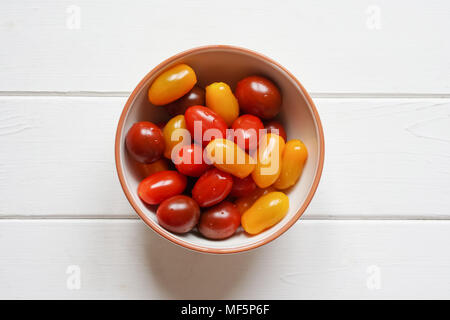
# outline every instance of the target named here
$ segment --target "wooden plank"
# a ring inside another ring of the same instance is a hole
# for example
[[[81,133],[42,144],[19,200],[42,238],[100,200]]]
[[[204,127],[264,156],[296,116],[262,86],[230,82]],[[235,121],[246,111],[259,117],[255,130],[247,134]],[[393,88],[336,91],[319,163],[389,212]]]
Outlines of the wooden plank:
[[[286,1],[281,4],[273,1],[252,0],[248,1],[233,0],[212,3],[206,0],[169,2],[164,0],[147,2],[135,1],[114,1],[106,5],[102,2],[82,0],[74,2],[18,0],[2,2],[0,6],[0,37],[4,49],[0,53],[0,91],[130,91],[151,68],[169,56],[192,47],[209,44],[229,44],[247,47],[272,57],[293,72],[311,92],[338,92],[427,93],[450,94],[450,44],[447,40],[450,26],[448,1],[443,0],[430,2],[424,0],[371,2],[354,0],[342,2],[330,1]]]
[[[9,216],[18,214],[29,216],[52,215],[66,216],[83,215],[93,216],[102,215],[114,216],[132,214],[132,209],[126,200],[119,183],[114,164],[114,142],[116,126],[125,98],[106,98],[14,97],[2,97],[0,101],[1,108],[0,143],[2,151],[0,155],[0,191],[3,200],[0,205],[1,215]]]
[[[450,242],[450,221],[303,221],[271,244],[247,253],[224,256],[218,256],[195,253],[174,245],[158,236],[140,221],[128,220],[2,220],[0,224],[0,298],[30,298],[89,299],[93,298],[132,299],[303,299],[329,298],[333,299],[450,298],[450,254],[441,246]],[[76,281],[76,274],[80,275],[79,290]]]
[[[408,99],[316,99],[323,122],[325,133],[325,164],[322,181],[306,217],[329,218],[333,217],[350,218],[446,219],[450,217],[450,155],[449,151],[450,135],[450,101],[446,99],[420,99],[416,100]]]
[[[303,218],[355,218],[442,219],[450,217],[450,180],[449,149],[450,99],[326,99],[315,99],[324,124],[326,145],[324,174],[316,195]],[[0,97],[0,191],[0,217],[26,216],[81,217],[136,217],[122,192],[116,175],[113,154],[115,129],[125,98],[117,97]]]

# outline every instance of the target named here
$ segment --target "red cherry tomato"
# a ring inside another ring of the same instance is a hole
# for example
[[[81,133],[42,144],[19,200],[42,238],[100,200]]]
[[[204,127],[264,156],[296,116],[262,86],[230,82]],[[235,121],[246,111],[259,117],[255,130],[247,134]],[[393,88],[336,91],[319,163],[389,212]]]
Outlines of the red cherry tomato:
[[[187,128],[191,134],[192,137],[196,142],[201,144],[205,147],[214,138],[226,138],[226,133],[227,125],[225,121],[215,112],[207,107],[201,106],[192,106],[187,109],[185,113],[185,119]],[[199,123],[197,132],[194,131],[196,121]]]
[[[242,149],[248,151],[252,151],[257,149],[258,144],[259,140],[259,136],[260,130],[264,129],[264,126],[261,120],[257,117],[252,115],[247,114],[241,116],[234,121],[232,125],[232,129],[234,130],[234,140],[237,145]]]
[[[186,145],[181,148],[178,154],[178,158],[174,159],[177,170],[181,173],[188,176],[197,177],[201,176],[210,166],[204,161],[203,156],[203,150],[200,145],[192,144],[190,145]]]
[[[160,128],[153,123],[144,121],[135,123],[129,130],[126,136],[125,141],[126,147],[131,156],[136,160],[143,163],[152,163],[160,159],[164,151],[165,147],[164,137]]]
[[[190,197],[183,195],[177,195],[163,201],[159,206],[156,213],[159,224],[166,229],[172,232],[179,233],[186,233],[193,229],[198,222],[200,215],[200,209],[197,203]]]
[[[271,121],[265,125],[265,129],[267,130],[267,133],[274,133],[279,135],[280,136],[287,142],[287,135],[285,130],[283,126],[280,122],[276,121]],[[278,134],[276,131],[274,130],[278,130]]]
[[[192,196],[195,201],[202,207],[207,207],[212,206],[220,202],[226,198],[230,192],[232,188],[233,180],[231,175],[216,168],[211,168],[202,175],[197,181],[192,191]]]
[[[235,92],[235,95],[238,100],[241,110],[245,113],[252,114],[264,119],[270,119],[274,117],[279,113],[281,105],[281,95],[279,90],[274,83],[266,78],[258,76],[251,76],[243,79],[238,82]]]
[[[170,170],[162,171],[153,174],[141,181],[138,187],[138,194],[142,201],[148,204],[158,204],[167,199],[171,197],[182,193],[186,186],[187,182],[187,178],[181,174],[176,171]]]
[[[225,201],[209,209],[202,214],[200,220],[198,228],[201,234],[207,238],[212,239],[224,239],[232,236],[240,225],[241,215],[237,208],[232,202]]]
[[[194,86],[188,93],[176,101],[165,106],[169,114],[173,117],[177,115],[183,115],[187,109],[191,106],[201,105],[205,105],[205,90],[198,86]]]
[[[250,175],[245,178],[242,179],[235,176],[233,176],[233,184],[232,189],[230,193],[231,196],[236,197],[242,197],[250,194],[254,192],[257,188],[257,186],[253,179],[251,175]]]

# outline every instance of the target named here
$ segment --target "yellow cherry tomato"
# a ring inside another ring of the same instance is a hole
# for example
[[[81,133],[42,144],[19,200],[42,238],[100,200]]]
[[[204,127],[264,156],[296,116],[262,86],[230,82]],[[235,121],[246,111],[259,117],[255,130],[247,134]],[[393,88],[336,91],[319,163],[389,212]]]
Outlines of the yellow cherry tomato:
[[[164,105],[174,101],[180,98],[191,90],[197,82],[197,79],[194,70],[189,66],[185,64],[179,64],[165,71],[156,78],[151,85],[148,91],[148,100],[154,105]]]
[[[233,122],[239,115],[239,107],[238,102],[230,88],[226,83],[220,82],[215,82],[206,87],[206,106],[213,110],[220,116],[224,119],[229,127]]]
[[[295,139],[287,142],[284,149],[281,162],[281,170],[280,175],[278,179],[274,184],[274,188],[281,190],[286,189],[292,186],[296,183],[299,178],[301,174],[306,160],[308,155],[307,149],[303,142]]]
[[[252,177],[259,188],[266,188],[273,184],[279,177],[281,170],[281,158],[285,144],[284,139],[278,135],[269,132],[268,134],[264,135],[260,141],[257,156],[257,164],[254,171],[252,173]]]
[[[276,191],[274,188],[270,187],[266,189],[259,189],[259,188],[250,194],[249,195],[245,195],[235,200],[235,204],[237,208],[240,212],[242,214],[248,209],[262,196],[270,192]]]
[[[188,133],[187,129],[184,115],[178,115],[169,120],[163,129],[163,134],[165,142],[165,147],[164,156],[169,159],[171,159],[172,149],[180,143],[181,143],[180,147],[191,142],[183,136]]]
[[[240,178],[244,178],[250,175],[254,169],[256,161],[232,141],[225,139],[214,139],[206,146],[206,157],[214,166],[223,171],[231,174]]]
[[[281,192],[270,192],[258,199],[249,209],[245,211],[241,218],[241,224],[245,231],[250,234],[257,234],[268,228],[269,228],[281,221],[288,211],[289,207],[289,200],[288,196]]]

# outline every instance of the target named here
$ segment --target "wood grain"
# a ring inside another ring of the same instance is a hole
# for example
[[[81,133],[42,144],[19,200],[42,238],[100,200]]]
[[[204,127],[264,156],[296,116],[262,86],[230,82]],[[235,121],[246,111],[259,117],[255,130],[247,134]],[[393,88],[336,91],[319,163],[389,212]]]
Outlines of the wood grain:
[[[0,35],[4,48],[0,53],[0,91],[131,91],[142,77],[159,62],[180,51],[205,44],[228,44],[242,46],[258,51],[273,58],[292,71],[310,92],[345,93],[351,92],[376,93],[421,93],[450,94],[450,43],[447,36],[450,28],[449,9],[446,0],[383,1],[374,2],[353,0],[344,3],[333,1],[283,1],[283,5],[273,1],[252,0],[248,1],[233,0],[213,3],[205,0],[169,2],[164,0],[148,1],[113,1],[106,5],[102,2],[82,0],[74,2],[50,0],[43,1],[20,0],[4,2],[0,5]],[[75,20],[77,9],[80,13],[79,29]]]
[[[328,99],[315,99],[325,130],[326,149],[324,174],[315,197],[304,215],[305,219],[347,218],[378,219],[446,219],[450,217],[450,186],[449,137],[450,115],[450,99]],[[113,155],[115,129],[125,98],[117,97],[0,97],[0,193],[0,217],[136,217],[121,190],[115,170]]]
[[[156,235],[140,221],[94,220],[76,220],[26,221],[2,220],[0,224],[0,253],[0,298],[10,298],[131,299],[135,298],[156,299],[279,299],[324,298],[335,299],[352,298],[356,299],[369,298],[450,298],[450,273],[450,256],[441,246],[450,242],[449,221],[302,221],[273,243],[248,253],[224,256],[199,254],[174,245]],[[69,290],[66,284],[72,273],[66,274],[69,266],[79,266],[81,273],[81,286],[79,290]]]

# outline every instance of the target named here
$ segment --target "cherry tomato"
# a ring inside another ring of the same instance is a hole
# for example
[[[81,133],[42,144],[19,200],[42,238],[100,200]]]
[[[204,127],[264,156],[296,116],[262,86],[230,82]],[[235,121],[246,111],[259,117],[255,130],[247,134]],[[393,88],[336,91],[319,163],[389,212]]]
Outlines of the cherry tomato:
[[[236,197],[241,197],[252,193],[258,188],[250,175],[243,179],[233,176],[233,184],[232,189],[230,193],[231,196]]]
[[[176,167],[179,172],[185,175],[194,177],[198,177],[202,175],[210,166],[204,161],[203,156],[203,150],[200,145],[192,144],[190,145],[186,145],[182,147],[179,152],[179,155],[175,162]]]
[[[187,182],[187,178],[183,175],[175,171],[168,170],[159,172],[153,174],[141,181],[138,187],[138,194],[142,201],[148,204],[158,204],[167,199],[175,195],[181,194],[184,190],[186,186]]]
[[[260,198],[247,210],[242,214],[241,223],[245,231],[250,234],[257,234],[274,225],[281,221],[288,211],[289,207],[289,199],[283,192],[270,192]]]
[[[165,106],[165,107],[170,115],[173,116],[184,114],[187,109],[191,106],[200,105],[205,105],[205,90],[198,86],[194,86],[189,92],[179,99]]]
[[[242,196],[235,200],[236,207],[237,207],[241,214],[242,214],[248,209],[262,196],[270,192],[277,191],[272,187],[268,187],[270,188],[262,189],[258,188],[253,192],[249,194],[245,195]]]
[[[185,115],[186,125],[191,134],[191,135],[196,142],[203,145],[204,147],[214,138],[226,138],[226,133],[227,125],[225,121],[215,112],[207,107],[201,106],[193,106],[186,109]]]
[[[148,100],[154,105],[164,105],[174,101],[183,96],[191,90],[197,81],[195,73],[191,67],[185,64],[179,64],[161,73],[152,83],[148,91]]]
[[[197,203],[190,197],[183,195],[176,195],[163,201],[159,206],[156,213],[159,224],[166,229],[172,232],[179,233],[186,233],[193,229],[198,222],[200,215],[200,209]]]
[[[152,163],[161,158],[165,148],[165,143],[161,129],[156,125],[150,122],[142,121],[134,124],[129,130],[126,136],[125,141],[126,147],[131,156],[137,161],[145,163]]]
[[[245,113],[252,114],[264,119],[270,119],[274,117],[279,113],[281,106],[281,95],[279,90],[274,83],[266,78],[259,76],[249,76],[239,81],[235,91],[236,99],[237,97],[241,110]]]
[[[216,168],[211,168],[202,175],[197,181],[192,190],[192,196],[195,201],[202,207],[207,207],[212,206],[220,202],[226,198],[230,192],[232,188],[233,180],[231,175],[225,172],[220,171]]]
[[[231,174],[240,178],[244,178],[251,174],[255,167],[256,161],[243,150],[237,146],[234,142],[226,139],[215,139],[209,143],[205,150],[207,159],[216,167],[223,171]]]
[[[270,133],[263,136],[260,142],[257,157],[257,163],[252,175],[253,179],[259,188],[265,188],[273,184],[279,177],[281,170],[281,158],[285,143],[282,137],[275,134]]]
[[[186,136],[188,132],[186,126],[185,117],[182,115],[178,115],[169,120],[164,127],[163,132],[165,143],[165,147],[164,156],[169,159],[173,158],[172,157],[172,151],[178,144],[179,148],[183,145],[190,144],[190,136]]]
[[[224,119],[229,127],[233,122],[239,115],[239,107],[238,102],[232,92],[230,88],[226,83],[220,82],[215,82],[206,87],[206,106],[213,110],[220,116]]]
[[[306,160],[308,155],[306,147],[300,140],[291,140],[286,143],[283,153],[281,161],[281,171],[278,180],[274,183],[274,187],[279,190],[286,189],[294,185],[298,180],[301,175]]]
[[[213,207],[202,213],[198,227],[200,233],[207,238],[216,240],[228,238],[234,234],[240,225],[241,216],[235,205],[232,202],[225,201]]]
[[[241,116],[234,121],[232,125],[232,129],[234,130],[234,140],[237,145],[242,149],[248,151],[252,151],[256,150],[258,145],[259,139],[260,130],[264,129],[262,121],[258,117],[251,115],[247,114]]]
[[[166,159],[160,159],[150,164],[141,163],[134,160],[133,160],[132,164],[135,172],[136,172],[139,179],[143,179],[157,172],[168,170],[169,170],[169,165]]]
[[[287,140],[287,135],[285,130],[283,126],[280,122],[276,121],[271,121],[265,125],[265,129],[267,130],[267,133],[273,133],[277,134],[282,137],[286,142]],[[277,132],[276,130],[278,130],[278,134]]]

